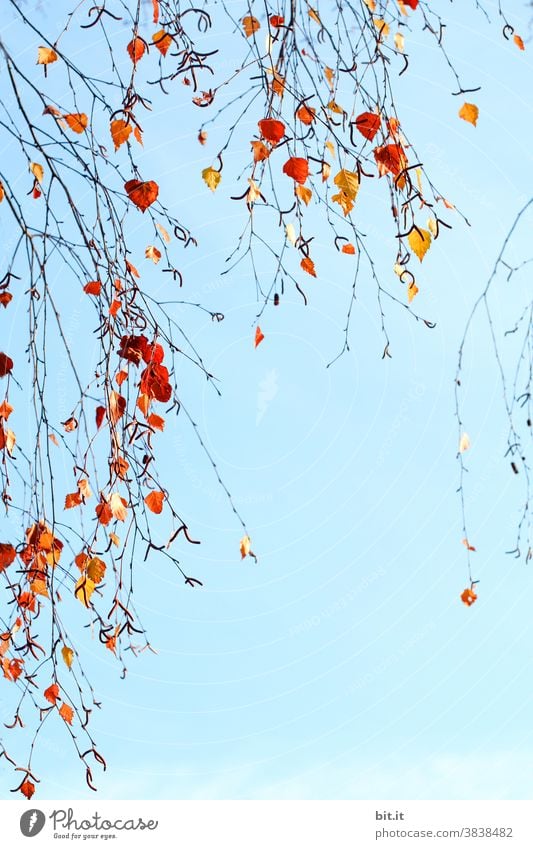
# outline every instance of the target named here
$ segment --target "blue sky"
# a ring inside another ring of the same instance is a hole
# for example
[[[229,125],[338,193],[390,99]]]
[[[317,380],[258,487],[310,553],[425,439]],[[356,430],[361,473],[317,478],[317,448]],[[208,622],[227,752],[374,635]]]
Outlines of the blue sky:
[[[157,559],[138,564],[137,606],[158,654],[132,659],[124,682],[109,652],[103,655],[87,629],[80,632],[81,649],[103,708],[93,719],[93,732],[110,766],[97,780],[101,798],[530,798],[532,790],[531,573],[526,565],[503,554],[512,544],[521,493],[503,458],[505,421],[486,329],[480,321],[469,345],[463,384],[465,421],[471,440],[468,504],[480,600],[469,610],[458,599],[467,581],[458,496],[453,388],[457,350],[468,311],[485,280],[513,216],[531,192],[531,58],[503,40],[497,22],[490,26],[467,4],[445,4],[450,51],[467,81],[483,87],[475,96],[481,115],[476,129],[456,117],[460,102],[448,94],[455,84],[422,34],[411,35],[411,70],[398,83],[402,120],[436,183],[472,222],[469,229],[455,215],[453,230],[434,243],[420,272],[417,310],[438,324],[431,332],[391,305],[386,307],[393,359],[385,361],[373,288],[368,280],[354,314],[349,351],[331,369],[325,367],[340,349],[351,282],[326,233],[314,250],[319,278],[308,285],[309,307],[289,297],[260,321],[266,338],[255,352],[250,341],[257,304],[254,284],[244,263],[230,277],[218,275],[244,221],[243,207],[229,201],[239,163],[238,145],[214,197],[199,178],[211,154],[196,143],[197,117],[184,100],[168,98],[162,134],[159,116],[145,122],[145,154],[140,157],[199,238],[199,248],[184,255],[185,296],[221,310],[227,318],[220,325],[190,311],[189,331],[221,383],[222,398],[184,372],[183,383],[189,405],[250,530],[259,565],[238,559],[239,530],[194,437],[184,425],[162,437],[169,480],[182,495],[189,527],[203,545],[182,550],[188,572],[204,580],[203,590],[188,591]],[[84,798],[90,794],[60,723],[45,733],[34,765],[43,782],[41,798]],[[387,210],[374,197],[362,210],[381,269],[389,268],[395,245],[385,228]],[[528,284],[525,275],[510,286],[499,280],[494,302],[503,318],[515,313]],[[528,10],[517,0],[508,3],[519,31],[527,35]],[[13,775],[0,765],[0,793],[7,798]],[[6,691],[0,688],[0,713],[7,715]],[[79,52],[93,49],[90,29]],[[528,256],[525,236],[517,253]]]

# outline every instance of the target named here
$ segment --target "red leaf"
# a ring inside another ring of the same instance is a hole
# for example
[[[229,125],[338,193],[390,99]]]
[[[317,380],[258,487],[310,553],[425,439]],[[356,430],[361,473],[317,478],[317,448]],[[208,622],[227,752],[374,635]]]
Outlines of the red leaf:
[[[256,349],[258,346],[263,340],[265,338],[259,326],[258,327],[257,325],[255,333],[254,346]]]
[[[162,346],[158,343],[151,344],[147,344],[143,352],[143,358],[146,363],[154,363],[159,364],[163,362],[164,356],[164,350]]]
[[[118,355],[137,365],[139,364],[144,355],[148,343],[147,339],[144,335],[138,336],[133,335],[129,336],[126,335],[121,338],[120,346],[118,351]]]
[[[285,126],[282,121],[270,118],[259,120],[258,124],[261,136],[273,144],[277,144],[282,139],[285,134]]]
[[[417,8],[419,0],[402,0],[403,5],[408,7],[414,10]]]
[[[270,23],[272,27],[277,28],[284,25],[284,17],[279,15],[274,15],[270,16]]]
[[[152,204],[154,203],[158,196],[159,190],[158,184],[153,181],[142,181],[134,179],[126,182],[124,185],[125,190],[132,202],[143,212]]]
[[[407,157],[401,145],[397,144],[390,144],[375,148],[374,155],[378,166],[379,176],[383,176],[388,172],[392,173],[394,176],[398,176],[407,165]]]
[[[314,263],[310,257],[306,257],[302,259],[300,264],[303,270],[312,276],[316,278],[316,273]]]
[[[56,683],[49,686],[44,692],[44,696],[47,701],[54,705],[55,705],[59,696],[59,687]]]
[[[24,592],[19,595],[17,600],[20,608],[35,612],[35,601],[36,599],[33,593],[28,592]]]
[[[14,546],[8,543],[0,543],[0,573],[4,571],[16,558],[16,552]]]
[[[98,429],[99,429],[103,421],[106,414],[106,410],[104,406],[98,406],[96,409],[96,416],[95,414],[97,430]]]
[[[3,353],[0,353],[0,377],[4,377],[12,371],[14,363],[12,359],[7,355]]]
[[[91,281],[83,287],[85,293],[91,295],[99,295],[101,292],[101,285],[102,285],[100,281]]]
[[[355,124],[358,131],[366,138],[371,141],[372,141],[380,128],[381,124],[381,117],[375,113],[365,112],[359,115],[355,120]]]
[[[301,184],[305,183],[309,174],[309,164],[307,159],[296,157],[292,157],[283,165],[283,172],[297,182]]]

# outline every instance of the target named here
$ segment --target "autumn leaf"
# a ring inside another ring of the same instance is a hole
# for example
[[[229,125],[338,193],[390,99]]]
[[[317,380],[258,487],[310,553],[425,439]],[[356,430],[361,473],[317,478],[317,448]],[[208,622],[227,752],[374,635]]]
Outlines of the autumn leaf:
[[[74,652],[72,648],[63,645],[61,652],[63,660],[68,669],[70,670],[72,666],[74,656]]]
[[[279,15],[271,15],[269,19],[271,26],[275,28],[278,28],[284,25],[284,17]]]
[[[158,184],[153,181],[141,181],[133,179],[124,184],[124,188],[131,201],[143,212],[152,204],[154,203],[158,196],[159,190]]]
[[[345,218],[351,211],[354,207],[354,203],[345,192],[341,191],[341,192],[334,194],[331,199],[333,203],[334,202],[339,204],[343,210]]]
[[[200,130],[198,134],[198,141],[203,147],[206,143],[208,138],[208,132],[204,130]]]
[[[3,185],[1,181],[0,182],[0,203],[4,200],[5,194],[5,190]]]
[[[73,720],[74,716],[74,711],[71,706],[64,702],[59,709],[59,714],[67,724],[72,725]]]
[[[359,179],[357,173],[343,169],[338,172],[334,178],[334,183],[349,199],[353,201],[356,199],[359,188]]]
[[[400,52],[404,52],[405,44],[405,38],[403,34],[398,31],[394,36],[394,42],[396,49],[400,51]]]
[[[312,107],[308,106],[304,103],[296,112],[296,118],[306,125],[311,125],[315,119],[316,115],[316,110]]]
[[[106,564],[99,557],[93,557],[88,560],[86,570],[87,577],[96,585],[102,582],[105,575],[106,569]]]
[[[14,408],[5,400],[0,405],[0,419],[7,420],[12,412]]]
[[[95,583],[85,575],[82,575],[76,583],[74,591],[75,596],[85,607],[89,608],[90,604],[89,603],[95,588]]]
[[[167,230],[159,222],[155,222],[155,225],[161,235],[162,238],[165,243],[169,244],[171,240],[171,238]]]
[[[390,31],[390,26],[382,19],[378,18],[374,18],[373,21],[374,25],[378,31],[379,35],[379,41],[385,38],[389,35]]]
[[[51,48],[44,46],[40,46],[38,49],[38,53],[37,64],[41,64],[46,65],[54,62],[58,60],[58,54]]]
[[[252,141],[251,145],[253,153],[254,162],[258,162],[263,161],[270,156],[270,151],[263,142],[259,141]]]
[[[100,281],[90,281],[82,288],[86,294],[98,296],[101,292],[102,285]]]
[[[116,424],[124,414],[126,409],[126,399],[114,390],[109,393],[109,404],[108,413],[110,420],[113,424]]]
[[[63,116],[68,125],[70,129],[74,131],[75,133],[80,134],[84,132],[88,125],[88,116],[84,113],[71,113]]]
[[[468,434],[465,432],[460,436],[459,447],[459,453],[463,453],[467,451],[471,446],[471,441]]]
[[[299,157],[292,157],[283,165],[283,172],[298,183],[302,184],[306,182],[309,174],[309,164],[307,159]]]
[[[90,487],[89,482],[86,478],[80,478],[78,481],[78,490],[84,499],[88,499],[92,497],[92,491]]]
[[[115,149],[115,151],[119,149],[119,147],[127,141],[132,131],[132,126],[122,119],[117,119],[110,122],[110,130]]]
[[[18,604],[21,609],[29,610],[31,612],[35,612],[35,603],[36,599],[34,594],[29,592],[20,593],[17,599]]]
[[[525,51],[525,46],[523,40],[520,35],[516,34],[514,34],[513,39],[514,43],[521,51]]]
[[[341,252],[345,254],[354,255],[356,252],[354,245],[349,242],[342,245]]]
[[[475,126],[477,125],[477,121],[479,116],[479,108],[474,104],[469,103],[465,102],[458,112],[459,117]]]
[[[257,348],[259,344],[263,341],[265,337],[260,327],[258,326],[257,326],[255,331],[254,342],[254,347]]]
[[[55,705],[59,696],[59,687],[57,683],[54,683],[47,688],[44,692],[45,699],[53,705]]]
[[[315,267],[314,263],[310,257],[306,257],[301,260],[300,266],[303,270],[310,275],[316,278],[316,274]]]
[[[251,548],[251,541],[248,535],[244,535],[240,541],[240,548],[241,558],[243,559],[250,554]]]
[[[317,11],[313,8],[309,8],[308,13],[309,17],[314,21],[320,26],[322,26],[320,18]]]
[[[476,550],[476,548],[469,543],[468,539],[464,538],[462,541],[462,543],[467,549],[469,551],[475,552]]]
[[[259,120],[258,125],[261,136],[273,144],[277,144],[282,139],[285,134],[285,127],[284,123],[278,120],[270,118]]]
[[[295,185],[295,192],[296,196],[300,199],[308,206],[312,197],[312,190],[309,188],[302,185]]]
[[[461,600],[465,605],[470,606],[477,600],[477,596],[475,592],[474,592],[472,588],[466,588],[461,595]]]
[[[210,190],[214,192],[217,188],[221,180],[221,173],[215,169],[211,166],[202,170],[202,177],[204,181]]]
[[[109,501],[109,506],[113,517],[118,520],[125,521],[127,514],[127,503],[125,499],[121,497],[117,491],[111,494]]]
[[[44,171],[43,166],[38,163],[30,162],[29,167],[30,172],[32,173],[38,183],[42,184],[44,177]]]
[[[420,0],[398,0],[401,4],[410,8],[415,11],[418,5],[419,1]]]
[[[418,293],[419,289],[414,280],[409,282],[407,288],[407,292],[408,302],[411,303]]]
[[[374,155],[378,168],[378,172],[380,177],[388,173],[398,176],[406,167],[408,162],[405,152],[400,144],[388,144],[374,149]]]
[[[153,34],[152,39],[153,43],[164,57],[172,45],[173,41],[172,37],[162,29]]]
[[[13,361],[9,356],[4,353],[0,353],[0,377],[4,377],[11,373],[14,365]]]
[[[163,431],[165,426],[165,420],[160,416],[152,412],[148,417],[147,421],[150,426],[156,430]]]
[[[35,784],[26,778],[20,787],[20,792],[30,801],[35,792]]]
[[[13,545],[9,543],[0,543],[0,573],[4,571],[7,567],[13,563],[16,557],[16,551]]]
[[[296,243],[296,234],[294,226],[292,223],[287,224],[285,230],[287,239],[294,247]]]
[[[162,512],[165,495],[162,491],[152,491],[144,498],[144,502],[150,511],[156,514],[160,514]]]
[[[104,406],[99,406],[96,408],[95,415],[96,426],[98,430],[101,425],[106,414],[106,410]]]
[[[365,112],[356,117],[355,122],[356,129],[368,140],[372,141],[379,130],[381,125],[381,118],[377,113]]]
[[[127,46],[127,51],[133,63],[135,64],[141,59],[144,54],[146,50],[146,45],[143,39],[142,39],[137,36],[131,40]]]
[[[75,431],[78,427],[78,420],[72,416],[62,423],[63,427],[66,432],[71,432]]]
[[[409,233],[407,238],[411,249],[416,255],[421,263],[431,244],[431,234],[427,230],[414,227]]]
[[[70,493],[66,495],[65,500],[64,509],[70,509],[80,505],[83,501],[79,492],[74,493]]]
[[[150,244],[145,250],[145,257],[152,260],[156,265],[160,261],[161,257],[161,251],[156,247]]]
[[[245,16],[242,20],[242,24],[244,32],[247,38],[251,37],[260,27],[260,23],[255,17],[251,16]]]

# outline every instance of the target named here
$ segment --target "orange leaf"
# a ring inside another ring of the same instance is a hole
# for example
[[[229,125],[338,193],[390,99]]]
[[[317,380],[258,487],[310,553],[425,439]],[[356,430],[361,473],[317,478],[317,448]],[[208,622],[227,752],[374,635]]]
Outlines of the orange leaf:
[[[270,118],[259,120],[258,124],[261,136],[273,144],[277,144],[282,139],[285,134],[285,126],[282,121]]]
[[[29,800],[31,799],[35,792],[35,786],[33,782],[32,782],[28,778],[21,784],[20,789],[21,793]]]
[[[239,549],[240,547],[241,558],[243,559],[250,554],[251,548],[251,541],[248,535],[246,535],[241,538]]]
[[[466,606],[471,606],[477,600],[477,596],[475,592],[474,592],[472,588],[466,588],[461,595],[461,599]]]
[[[71,130],[78,134],[81,134],[87,128],[88,124],[88,119],[86,113],[73,113],[64,115],[64,118]]]
[[[476,548],[469,543],[468,538],[467,540],[466,538],[462,540],[462,544],[466,547],[468,551],[472,551],[475,552],[476,550]]]
[[[280,27],[284,25],[284,17],[282,16],[276,15],[272,15],[269,20],[272,27],[276,28]]]
[[[100,281],[91,281],[85,285],[83,289],[86,294],[98,296],[101,292],[102,285]]]
[[[159,491],[152,491],[144,498],[144,502],[150,511],[156,514],[160,514],[163,509],[163,504],[165,496],[163,492]]]
[[[127,51],[133,63],[135,64],[141,59],[144,54],[146,50],[146,45],[143,39],[138,37],[134,37],[127,46]]]
[[[296,112],[296,116],[303,124],[307,125],[311,125],[315,119],[316,113],[315,109],[304,104]]]
[[[310,201],[312,197],[312,190],[309,188],[302,185],[295,185],[295,195],[307,205],[305,206],[309,205]]]
[[[51,48],[43,46],[38,47],[38,53],[37,64],[42,64],[46,65],[58,60],[58,56],[56,52]]]
[[[260,23],[255,17],[251,16],[245,16],[242,20],[242,24],[244,32],[247,38],[251,37],[260,27]]]
[[[477,121],[479,116],[479,108],[474,104],[469,103],[465,102],[458,112],[459,117],[475,126],[477,125]]]
[[[5,400],[0,405],[0,419],[7,420],[12,412],[14,408]]]
[[[89,558],[87,565],[87,576],[95,585],[101,583],[105,575],[106,569],[106,564],[98,557]]]
[[[165,56],[172,44],[173,40],[169,34],[165,32],[166,31],[162,29],[153,34],[152,39],[153,42],[162,55]]]
[[[263,142],[259,141],[252,141],[251,144],[253,152],[254,162],[259,162],[264,160],[268,158],[270,154],[269,149],[265,146]]]
[[[132,126],[122,119],[115,119],[110,124],[110,130],[113,142],[115,147],[115,151],[118,150],[121,145],[127,141],[132,131]]]
[[[165,422],[164,418],[154,413],[151,413],[147,420],[149,425],[155,429],[162,431],[164,430]]]
[[[11,301],[13,297],[14,296],[10,293],[5,291],[1,293],[0,294],[0,304],[6,308]]]
[[[312,276],[316,278],[316,274],[314,262],[312,261],[310,257],[306,257],[302,259],[300,264],[302,269],[307,273]]]
[[[309,174],[309,164],[307,159],[296,157],[292,157],[283,165],[283,172],[297,182],[301,184],[305,183]]]
[[[159,5],[159,0],[152,0],[153,8],[153,23],[157,24],[159,20],[159,12],[160,14]]]
[[[374,149],[374,156],[378,167],[379,177],[384,176],[388,171],[396,177],[404,170],[408,162],[405,152],[400,144],[388,144]]]
[[[80,505],[83,501],[79,492],[74,492],[76,493],[71,493],[66,495],[65,500],[65,506],[64,504],[65,509],[70,509]]]
[[[256,327],[254,342],[254,346],[256,349],[261,342],[262,342],[265,337],[259,326]]]
[[[17,601],[20,608],[35,612],[35,595],[29,592],[22,592],[18,597]]]
[[[342,245],[341,252],[343,253],[352,255],[356,253],[355,246],[351,243],[349,242]]]
[[[44,696],[47,701],[54,705],[55,705],[57,700],[59,696],[59,687],[56,683],[49,686],[44,692]]]
[[[143,212],[152,204],[154,203],[158,196],[159,188],[156,182],[150,181],[145,182],[133,179],[125,183],[124,188],[131,201]]]
[[[77,429],[78,425],[78,421],[75,417],[71,417],[62,423],[63,427],[66,432],[72,432]]]
[[[73,720],[74,716],[74,712],[71,706],[64,702],[59,709],[59,713],[66,723],[72,725]]]
[[[116,379],[117,386],[121,386],[123,382],[127,379],[128,375],[127,371],[121,370],[117,373],[115,380]]]
[[[366,138],[371,141],[372,141],[380,128],[381,124],[381,118],[377,113],[365,112],[359,115],[355,120],[355,125],[358,131]]]
[[[160,261],[161,257],[161,251],[156,247],[150,244],[145,250],[145,257],[152,260],[156,265]]]
[[[126,409],[126,399],[114,390],[110,393],[109,400],[108,416],[113,424],[116,424],[124,414]]]
[[[515,44],[519,49],[523,51],[525,50],[525,46],[523,40],[520,35],[516,34],[513,36],[513,40]]]

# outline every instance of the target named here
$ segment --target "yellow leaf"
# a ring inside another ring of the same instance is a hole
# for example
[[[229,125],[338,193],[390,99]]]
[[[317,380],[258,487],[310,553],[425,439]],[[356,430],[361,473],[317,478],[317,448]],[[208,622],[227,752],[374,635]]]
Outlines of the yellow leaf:
[[[434,238],[437,236],[438,232],[438,225],[436,219],[432,217],[428,219],[427,225],[428,229]]]
[[[114,533],[110,533],[109,536],[110,539],[113,544],[118,547],[120,544],[120,538]]]
[[[364,0],[364,2],[367,7],[372,13],[375,11],[376,7],[376,0]]]
[[[459,448],[459,453],[463,453],[469,449],[471,445],[471,441],[468,435],[465,431],[460,437]]]
[[[204,181],[210,190],[214,192],[217,188],[221,180],[221,176],[220,172],[216,170],[211,166],[202,170],[202,177]]]
[[[327,80],[331,89],[333,89],[334,71],[330,67],[326,66],[324,70],[324,73]]]
[[[252,204],[257,200],[261,198],[261,192],[259,187],[254,180],[249,178],[248,181],[250,187],[246,195],[246,199],[248,204]]]
[[[333,158],[335,155],[335,148],[332,141],[328,140],[325,142],[325,146]]]
[[[350,200],[355,201],[359,188],[359,179],[357,174],[344,169],[340,170],[334,178],[334,183]]]
[[[431,234],[426,230],[418,228],[413,228],[408,235],[408,241],[411,248],[421,262],[429,249],[431,242]]]
[[[373,20],[374,24],[379,33],[380,39],[385,38],[389,35],[390,31],[390,27],[383,19],[375,18]]]
[[[78,580],[75,586],[74,595],[85,607],[89,608],[89,602],[95,588],[95,583],[85,575],[82,575]]]
[[[342,191],[332,196],[332,201],[337,203],[342,207],[345,218],[349,214],[354,207],[354,205],[352,201],[345,192]]]
[[[51,48],[44,46],[40,46],[38,49],[38,53],[37,64],[42,64],[46,65],[58,60],[58,56],[56,52]]]
[[[44,176],[44,171],[43,166],[38,163],[30,162],[29,167],[30,172],[34,175],[35,179],[41,184],[42,184]]]
[[[476,126],[479,115],[479,108],[475,104],[467,103],[465,102],[458,112],[459,117],[468,122]]]
[[[48,598],[49,596],[45,580],[41,579],[37,579],[32,581],[30,585],[31,590],[34,594],[43,596]]]
[[[74,653],[73,649],[66,646],[63,646],[61,653],[64,662],[69,669],[71,669],[74,657]]]
[[[344,112],[343,108],[338,104],[337,104],[335,100],[330,100],[327,105],[327,108],[332,112],[336,114],[343,114]]]
[[[161,257],[161,252],[155,246],[151,245],[145,249],[145,257],[152,260],[156,265],[160,261]]]
[[[312,190],[302,185],[295,185],[295,193],[307,206],[312,198]]]

